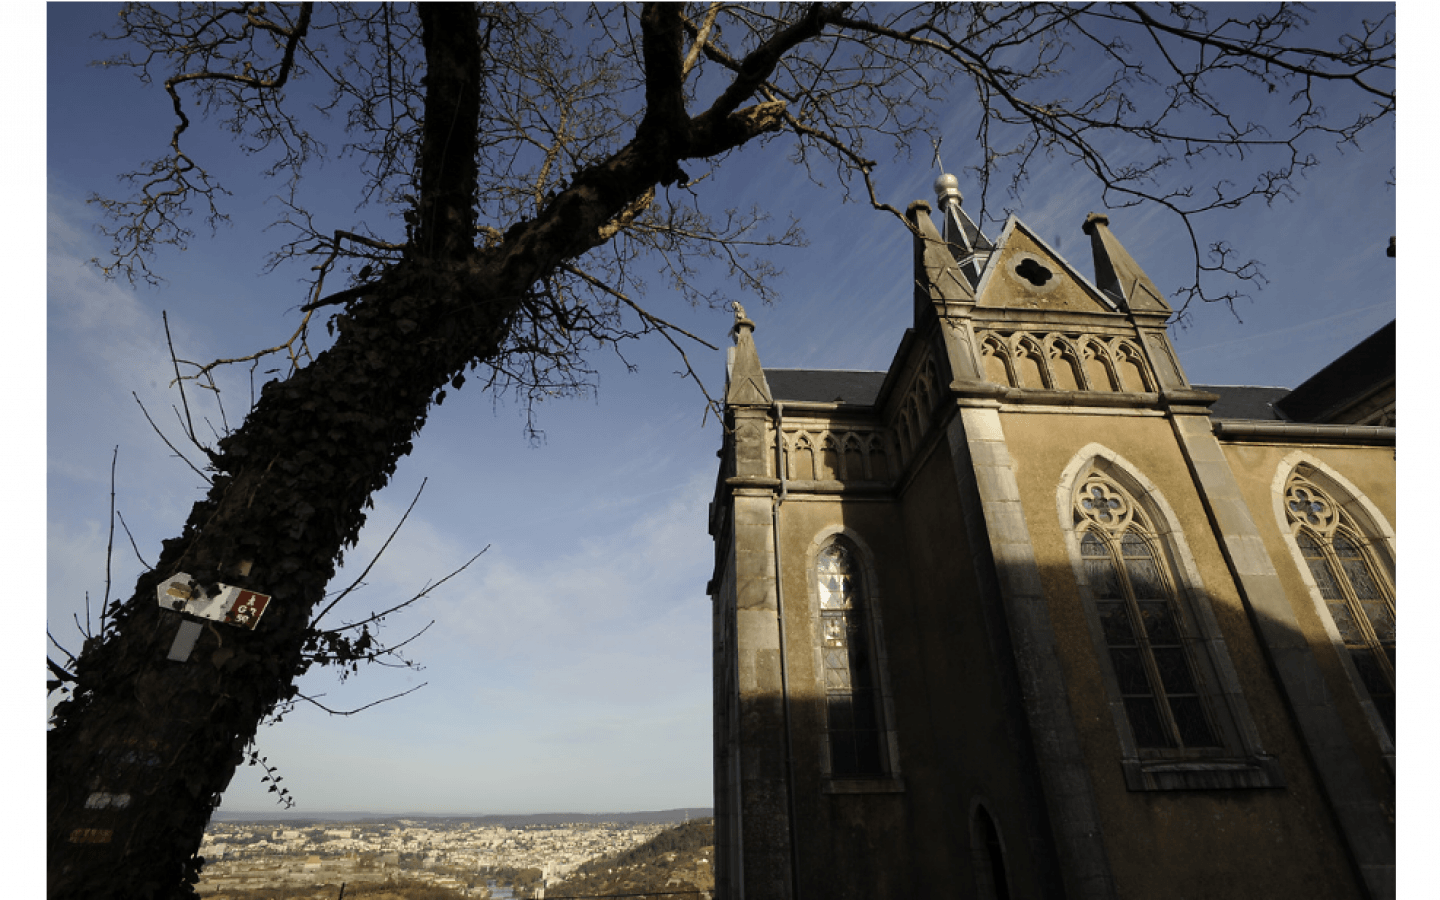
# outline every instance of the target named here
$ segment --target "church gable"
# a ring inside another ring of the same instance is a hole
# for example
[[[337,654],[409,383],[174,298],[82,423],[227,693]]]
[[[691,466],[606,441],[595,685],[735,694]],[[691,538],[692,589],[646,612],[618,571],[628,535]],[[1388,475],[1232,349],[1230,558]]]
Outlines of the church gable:
[[[1113,303],[1012,214],[1008,219],[977,288],[976,306],[1090,313],[1118,311]]]

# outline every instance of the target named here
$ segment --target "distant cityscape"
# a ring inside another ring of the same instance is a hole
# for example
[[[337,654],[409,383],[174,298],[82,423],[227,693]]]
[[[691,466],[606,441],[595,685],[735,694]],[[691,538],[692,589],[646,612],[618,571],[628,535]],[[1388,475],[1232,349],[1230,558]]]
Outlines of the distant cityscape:
[[[556,885],[585,863],[626,853],[683,822],[712,815],[708,807],[654,812],[618,814],[549,814],[448,817],[367,815],[362,813],[299,816],[278,814],[263,818],[237,813],[217,814],[207,828],[200,852],[206,861],[196,890],[205,898],[313,897],[334,900],[342,885],[352,897],[360,888],[368,898],[385,886],[427,887],[426,897],[503,898],[544,897],[546,888]],[[703,858],[707,871],[713,857]]]

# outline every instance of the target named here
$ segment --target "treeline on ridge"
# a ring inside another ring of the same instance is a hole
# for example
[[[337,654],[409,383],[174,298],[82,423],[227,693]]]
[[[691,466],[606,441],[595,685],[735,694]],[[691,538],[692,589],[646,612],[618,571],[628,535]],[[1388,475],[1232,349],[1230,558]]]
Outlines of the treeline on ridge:
[[[657,860],[667,853],[695,851],[714,844],[714,830],[713,817],[684,823],[661,833],[641,845],[611,857],[603,857],[584,864],[576,869],[577,873],[588,873],[611,867],[616,868],[648,864]]]
[[[580,897],[588,898],[647,892],[656,897],[667,897],[666,891],[673,892],[678,900],[694,895],[693,892],[713,890],[713,853],[714,835],[713,818],[685,823],[665,831],[637,847],[612,855],[596,859],[577,867],[566,880],[548,889],[545,895],[555,898]]]

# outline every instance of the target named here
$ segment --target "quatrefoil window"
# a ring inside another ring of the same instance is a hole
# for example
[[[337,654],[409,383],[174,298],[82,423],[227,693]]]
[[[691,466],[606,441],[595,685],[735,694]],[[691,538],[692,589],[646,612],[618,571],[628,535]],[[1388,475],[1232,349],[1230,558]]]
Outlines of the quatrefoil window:
[[[1093,476],[1085,482],[1077,498],[1078,511],[1085,517],[1109,530],[1120,530],[1131,519],[1131,506],[1127,497],[1114,486]]]
[[[1292,483],[1287,491],[1286,504],[1291,520],[1302,522],[1323,533],[1329,531],[1336,522],[1334,511],[1329,499],[1312,486]]]
[[[1025,258],[1016,268],[1016,273],[1036,287],[1044,286],[1053,276],[1053,272],[1033,258]]]

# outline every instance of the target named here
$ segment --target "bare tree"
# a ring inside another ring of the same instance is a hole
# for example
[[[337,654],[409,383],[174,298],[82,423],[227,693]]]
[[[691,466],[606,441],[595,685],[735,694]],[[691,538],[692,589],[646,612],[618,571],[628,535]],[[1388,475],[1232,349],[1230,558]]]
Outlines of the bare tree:
[[[640,303],[648,264],[695,302],[725,302],[727,291],[694,279],[696,259],[720,259],[746,293],[767,296],[769,267],[754,250],[799,241],[792,227],[769,233],[759,212],[710,212],[698,166],[724,165],[760,140],[788,140],[795,162],[906,225],[902,215],[875,195],[876,146],[928,146],[927,124],[941,104],[973,103],[980,122],[967,149],[984,191],[1020,184],[1041,155],[1066,154],[1103,184],[1109,204],[1157,203],[1179,215],[1192,235],[1196,276],[1186,299],[1230,300],[1254,270],[1200,238],[1198,215],[1286,194],[1320,141],[1349,142],[1393,114],[1394,41],[1389,16],[1321,41],[1308,36],[1304,10],[1285,6],[1213,22],[1202,7],[1180,5],[666,5],[546,8],[514,5],[286,6],[247,4],[125,9],[116,38],[129,48],[110,62],[163,85],[178,118],[166,153],[132,175],[133,194],[102,201],[114,243],[107,274],[149,280],[154,249],[192,239],[190,216],[224,217],[225,185],[188,149],[193,109],[227,129],[290,191],[284,224],[293,230],[274,260],[311,260],[316,272],[299,332],[271,352],[289,355],[288,373],[266,384],[242,425],[207,448],[209,491],[126,600],[106,607],[104,626],[61,671],[75,683],[49,731],[49,889],[51,897],[188,897],[201,865],[195,854],[206,822],[264,716],[295,698],[294,679],[316,650],[314,618],[344,550],[355,542],[373,494],[385,485],[436,404],[467,380],[544,397],[583,385],[588,351],[648,332],[689,339]],[[207,627],[184,663],[167,657],[183,617],[156,604],[156,587],[181,570],[207,590],[222,582],[274,597],[255,631]],[[317,221],[303,203],[303,172],[322,149],[311,125],[322,111],[347,124],[346,151],[362,161],[355,200],[398,215],[381,223]],[[1171,180],[1171,164],[1216,153],[1265,159],[1257,181],[1196,187]],[[1250,122],[1235,112],[1237,90],[1287,96],[1289,121]],[[1323,108],[1339,91],[1363,98],[1359,114],[1336,122]],[[308,350],[316,314],[334,336],[323,353]]]

